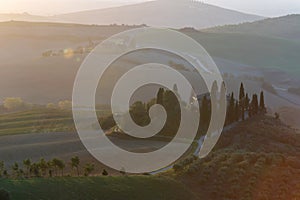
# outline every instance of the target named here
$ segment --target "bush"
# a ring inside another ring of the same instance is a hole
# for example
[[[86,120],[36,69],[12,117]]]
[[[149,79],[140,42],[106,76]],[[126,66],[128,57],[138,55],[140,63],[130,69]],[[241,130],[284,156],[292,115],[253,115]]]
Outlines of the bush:
[[[10,200],[10,196],[9,192],[5,191],[7,190],[1,189],[0,190],[0,199],[3,200]]]
[[[108,173],[104,168],[102,174],[104,176],[108,176]]]

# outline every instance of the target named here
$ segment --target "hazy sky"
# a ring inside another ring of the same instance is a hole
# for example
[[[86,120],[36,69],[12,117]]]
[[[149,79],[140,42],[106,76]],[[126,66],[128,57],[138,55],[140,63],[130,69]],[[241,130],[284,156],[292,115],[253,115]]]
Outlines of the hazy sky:
[[[102,8],[121,5],[145,1],[146,0],[0,0],[0,13],[13,13],[28,12],[32,14],[45,15],[50,15],[92,9]],[[279,16],[293,13],[300,13],[300,0],[200,0],[203,2],[216,5],[223,7],[240,11],[250,13],[266,16]]]

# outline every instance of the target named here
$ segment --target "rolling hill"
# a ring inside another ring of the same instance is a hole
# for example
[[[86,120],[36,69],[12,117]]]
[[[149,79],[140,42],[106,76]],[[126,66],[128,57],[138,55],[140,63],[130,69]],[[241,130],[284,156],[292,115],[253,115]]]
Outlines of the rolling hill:
[[[237,25],[228,25],[216,27],[205,30],[204,29],[205,32],[214,33],[237,33],[250,34],[275,37],[286,39],[300,40],[300,15],[287,15],[289,16],[285,16],[276,18],[271,18],[259,21],[249,23],[245,23]]]
[[[34,22],[4,22],[0,24],[0,42],[2,46],[0,50],[0,57],[1,61],[0,66],[1,73],[0,80],[0,99],[7,97],[20,97],[29,103],[45,104],[50,102],[55,103],[62,100],[71,99],[72,89],[74,81],[77,71],[88,52],[82,53],[78,52],[78,49],[85,48],[91,48],[95,45],[114,34],[138,27],[136,26],[122,26],[112,25],[108,26]],[[299,84],[299,67],[300,60],[298,54],[300,51],[300,43],[294,40],[255,34],[242,33],[204,32],[191,29],[182,29],[181,31],[199,42],[208,52],[216,62],[222,73],[226,73],[233,74],[237,76],[244,74],[249,76],[264,77],[266,81],[280,88],[286,89]],[[290,93],[281,90],[280,95],[273,95],[267,98],[271,101],[267,104],[274,107],[273,109],[283,106],[295,105],[288,102],[294,99],[299,106],[299,97],[295,95],[290,100]],[[261,89],[260,83],[253,81],[247,84],[249,90],[257,92]],[[51,52],[51,56],[43,56],[44,53]],[[238,79],[236,83],[238,86],[243,79]],[[230,87],[229,91],[235,91],[235,87]],[[65,51],[70,53],[64,54]]]
[[[276,199],[280,200],[289,199],[299,199],[299,188],[300,184],[299,179],[300,175],[299,148],[299,134],[278,120],[268,117],[260,116],[245,121],[238,124],[230,130],[224,132],[214,149],[205,159],[198,160],[187,166],[182,163],[181,169],[176,172],[177,178],[190,188],[200,199],[215,199],[213,200],[226,199],[236,200],[245,199]]]
[[[203,32],[188,32],[182,31],[197,41],[213,56],[222,58],[255,67],[258,67],[262,69],[278,69],[293,74],[300,74],[299,64],[300,62],[299,56],[300,48],[300,43],[295,41],[281,38],[276,38],[263,35],[244,33],[239,33],[215,32],[211,33]]]
[[[150,26],[174,28],[193,27],[200,29],[201,28],[205,28],[229,24],[239,24],[239,23],[256,21],[264,18],[262,17],[243,13],[199,2],[187,0],[157,0],[142,3],[117,7],[84,11],[53,16],[44,17],[38,16],[34,16],[24,13],[25,14],[5,15],[0,15],[0,21],[7,21],[11,20],[20,21],[40,21],[72,23],[105,25],[114,24],[125,24],[134,25],[146,24]]]
[[[228,24],[238,24],[238,23],[254,21],[261,19],[263,17],[246,14],[202,3],[188,0],[157,0],[133,5],[129,5],[115,8],[104,9],[87,11],[67,14],[56,16],[59,19],[72,22],[87,24],[145,24],[152,26],[176,28],[189,27],[202,28]]]

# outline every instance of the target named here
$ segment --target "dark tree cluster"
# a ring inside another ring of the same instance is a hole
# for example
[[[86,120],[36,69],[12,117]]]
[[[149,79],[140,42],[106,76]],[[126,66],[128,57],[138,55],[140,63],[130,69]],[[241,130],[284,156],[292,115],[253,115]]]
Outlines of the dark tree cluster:
[[[259,99],[257,94],[253,94],[251,99],[249,98],[249,94],[245,92],[244,86],[242,82],[241,84],[239,94],[239,98],[237,101],[234,97],[234,93],[232,92],[230,96],[229,105],[228,104],[226,123],[229,124],[240,120],[245,120],[246,117],[251,117],[258,114],[262,114],[266,113],[266,108],[264,98],[264,93],[265,92],[261,91]]]

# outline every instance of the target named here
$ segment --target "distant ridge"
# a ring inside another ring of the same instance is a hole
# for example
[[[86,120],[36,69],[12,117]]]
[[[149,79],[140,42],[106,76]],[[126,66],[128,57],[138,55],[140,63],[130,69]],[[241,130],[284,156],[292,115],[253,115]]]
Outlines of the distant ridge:
[[[175,28],[192,27],[199,29],[228,24],[237,24],[245,22],[251,22],[263,19],[263,17],[243,13],[214,6],[199,2],[188,0],[156,0],[158,1],[153,1],[119,7],[95,10],[85,11],[55,16],[58,19],[73,22],[87,24],[114,24],[112,23],[121,24],[146,24],[150,26],[167,27]]]
[[[254,15],[247,14],[207,4],[196,1],[186,0],[158,0],[141,3],[117,7],[84,11],[47,17],[30,15],[26,13],[20,14],[0,14],[0,21],[8,21],[12,20],[19,21],[31,21],[54,22],[85,24],[96,24],[100,25],[119,24],[138,25],[145,24],[149,26],[176,28],[193,27],[197,29],[201,29],[230,24],[238,24],[246,22],[251,22],[263,19],[263,17]]]
[[[293,39],[300,40],[300,14],[295,14],[293,15],[289,15],[281,17],[265,19],[263,20],[250,23],[245,23],[237,25],[230,25],[211,28],[203,31],[207,32],[220,33],[240,33],[260,35],[266,36],[277,37],[287,39]]]

